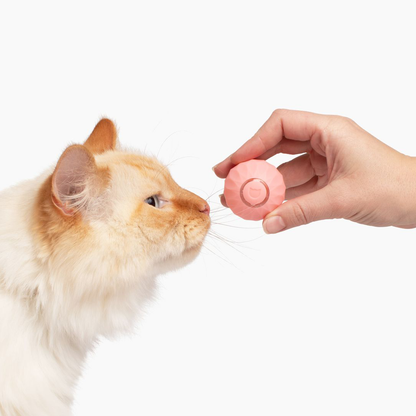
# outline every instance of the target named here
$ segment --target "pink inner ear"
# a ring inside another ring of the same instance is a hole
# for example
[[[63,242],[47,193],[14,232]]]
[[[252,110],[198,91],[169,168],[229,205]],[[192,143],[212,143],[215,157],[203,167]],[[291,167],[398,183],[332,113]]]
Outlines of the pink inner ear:
[[[92,155],[84,146],[76,145],[68,148],[61,157],[53,175],[52,185],[53,201],[66,215],[70,215],[71,211],[71,206],[75,206],[81,194],[85,189],[90,175],[94,173],[95,169],[95,163]]]
[[[70,207],[68,203],[63,203],[59,200],[53,195],[52,196],[52,200],[55,206],[57,206],[66,216],[70,216],[74,215],[75,211],[75,209]]]

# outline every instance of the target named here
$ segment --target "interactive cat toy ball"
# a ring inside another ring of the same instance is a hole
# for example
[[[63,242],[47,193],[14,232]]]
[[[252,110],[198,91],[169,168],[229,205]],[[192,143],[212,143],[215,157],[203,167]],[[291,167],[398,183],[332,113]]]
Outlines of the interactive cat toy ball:
[[[262,160],[250,160],[239,164],[231,169],[225,181],[224,190],[224,194],[228,207],[237,215],[246,220],[261,220],[269,213],[283,203],[285,195],[285,186],[282,175],[274,166],[267,162]]]

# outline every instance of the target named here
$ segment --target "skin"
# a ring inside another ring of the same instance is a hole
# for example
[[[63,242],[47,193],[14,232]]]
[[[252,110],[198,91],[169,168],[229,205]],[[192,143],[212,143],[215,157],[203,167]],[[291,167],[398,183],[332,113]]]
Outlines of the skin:
[[[267,159],[278,153],[301,155],[278,167],[286,183],[286,202],[265,217],[263,227],[266,233],[275,233],[319,220],[341,218],[372,226],[393,226],[403,228],[416,228],[416,162],[415,158],[404,155],[381,142],[348,118],[288,110],[276,110],[252,138],[242,145],[239,149],[213,168],[216,175],[221,178],[225,178],[231,168],[239,163],[252,159]],[[226,205],[225,198],[221,196],[222,203]]]

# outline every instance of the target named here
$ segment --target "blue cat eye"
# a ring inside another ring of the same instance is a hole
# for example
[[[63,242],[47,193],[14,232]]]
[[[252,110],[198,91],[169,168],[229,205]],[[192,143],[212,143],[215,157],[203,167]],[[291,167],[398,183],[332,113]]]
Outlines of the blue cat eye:
[[[156,195],[155,195],[146,199],[144,202],[156,208],[159,208],[160,206],[160,201],[158,196]]]

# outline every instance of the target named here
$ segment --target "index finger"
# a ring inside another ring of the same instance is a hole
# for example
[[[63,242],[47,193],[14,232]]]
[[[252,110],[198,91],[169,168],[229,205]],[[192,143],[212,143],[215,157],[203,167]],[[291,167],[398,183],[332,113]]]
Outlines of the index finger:
[[[275,146],[285,138],[296,141],[309,141],[326,120],[326,116],[309,112],[290,110],[275,110],[269,118],[257,132],[254,136],[245,143],[235,152],[213,168],[215,174],[221,178],[225,178],[232,167],[242,162],[252,159],[259,158]]]

